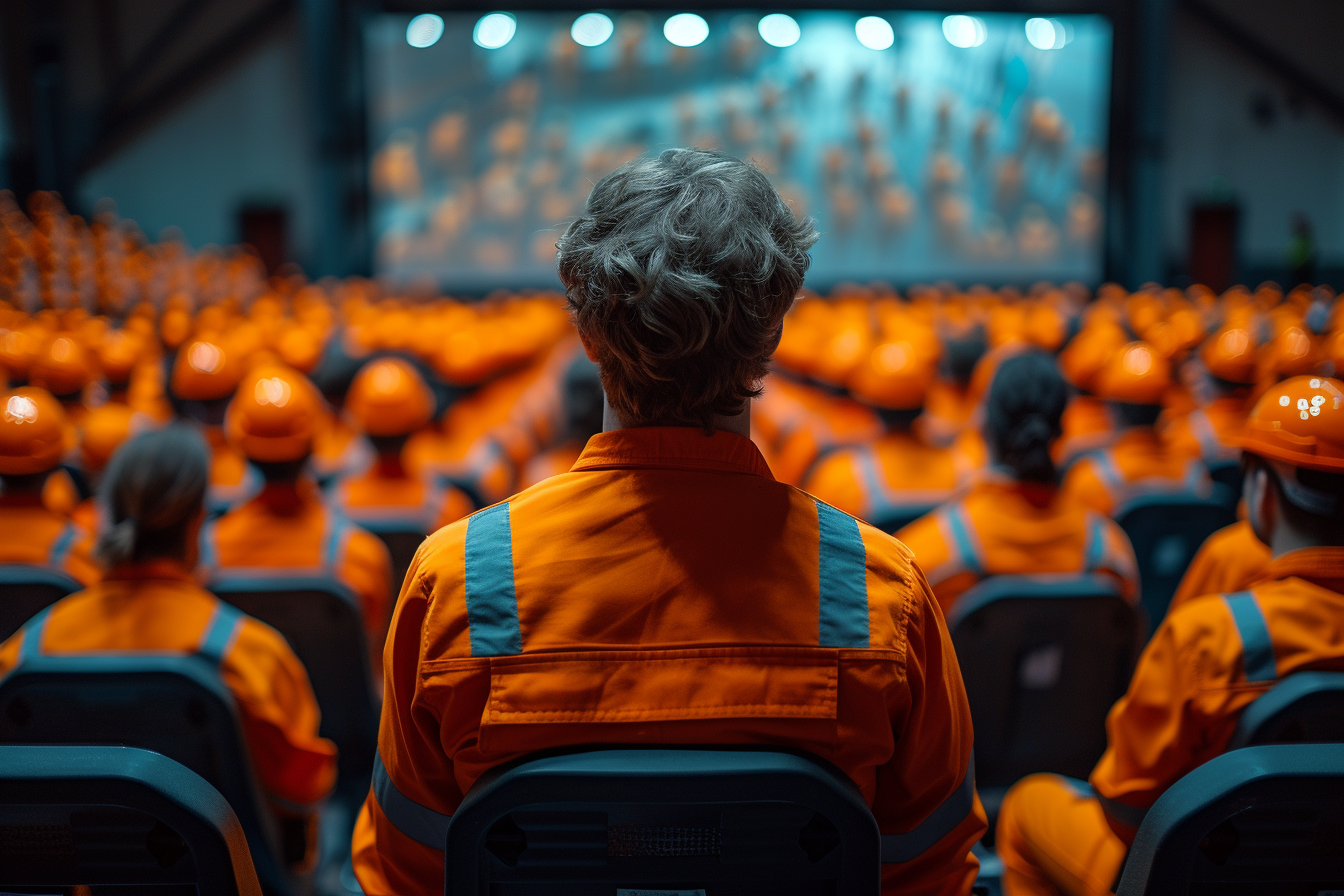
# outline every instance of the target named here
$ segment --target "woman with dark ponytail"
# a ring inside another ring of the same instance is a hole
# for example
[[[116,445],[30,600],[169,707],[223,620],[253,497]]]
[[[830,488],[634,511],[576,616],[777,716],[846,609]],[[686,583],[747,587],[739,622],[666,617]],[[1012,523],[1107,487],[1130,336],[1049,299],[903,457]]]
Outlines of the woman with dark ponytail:
[[[173,652],[201,656],[218,665],[222,681],[234,695],[259,781],[280,807],[315,807],[327,794],[335,779],[335,747],[318,735],[318,708],[305,670],[281,634],[224,603],[192,581],[210,471],[206,444],[195,430],[179,425],[134,436],[115,453],[102,479],[102,501],[108,517],[95,551],[106,570],[103,582],[69,596],[38,614],[0,647],[0,679],[27,657],[113,651]]]
[[[986,397],[984,432],[992,467],[965,495],[901,530],[896,536],[911,548],[946,614],[963,591],[991,575],[1096,572],[1114,576],[1129,599],[1138,599],[1137,570],[1132,548],[1123,531],[1113,522],[1060,491],[1052,451],[1061,433],[1060,419],[1070,396],[1053,358],[1034,351],[1009,358],[1000,365]]]

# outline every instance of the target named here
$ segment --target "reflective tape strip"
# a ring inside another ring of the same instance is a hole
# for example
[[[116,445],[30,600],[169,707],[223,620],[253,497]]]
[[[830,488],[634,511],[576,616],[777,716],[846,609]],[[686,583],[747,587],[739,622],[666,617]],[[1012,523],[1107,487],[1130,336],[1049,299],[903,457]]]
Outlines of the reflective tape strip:
[[[881,835],[881,861],[885,864],[908,862],[918,857],[955,829],[973,811],[975,792],[974,759],[972,755],[961,784],[913,830],[904,834]]]
[[[1115,503],[1123,503],[1122,498],[1127,492],[1125,477],[1115,464],[1113,455],[1109,450],[1097,453],[1093,458],[1098,475],[1104,485],[1111,493]]]
[[[1188,463],[1184,479],[1184,486],[1192,492],[1202,494],[1206,492],[1210,484],[1206,467],[1201,460],[1193,460]]]
[[[1225,453],[1225,447],[1219,438],[1206,413],[1198,408],[1189,415],[1189,424],[1201,446],[1205,460],[1215,460]]]
[[[50,547],[48,557],[48,565],[57,569],[62,568],[67,555],[73,544],[77,533],[77,528],[73,522],[67,522],[64,527]]]
[[[465,587],[472,656],[495,656],[516,655],[522,652],[521,636],[514,577],[509,503],[503,503],[479,512],[469,518],[465,544]]]
[[[1097,793],[1096,797],[1106,814],[1122,824],[1135,829],[1140,827],[1146,815],[1148,810],[1134,807],[1127,805],[1101,795]]]
[[[222,601],[217,601],[212,616],[205,629],[196,650],[197,654],[212,661],[217,664],[221,663],[231,648],[244,615],[240,610]]]
[[[1085,554],[1084,572],[1093,572],[1102,567],[1105,557],[1105,534],[1104,523],[1100,515],[1092,514],[1089,521]]]
[[[327,530],[325,534],[321,557],[321,565],[332,578],[338,578],[337,573],[343,559],[344,548],[353,527],[346,519],[334,512],[328,512],[326,523]]]
[[[42,655],[41,643],[44,627],[52,606],[48,606],[35,615],[23,628],[24,636],[19,649],[19,662]]]
[[[823,647],[848,648],[868,648],[870,643],[869,616],[866,571],[866,552],[857,522],[854,518],[820,501],[816,501],[819,533],[819,644]]]
[[[452,816],[437,812],[416,802],[399,791],[391,779],[381,759],[376,752],[372,780],[374,795],[383,814],[402,834],[440,853],[446,848],[448,826]]]
[[[218,565],[218,554],[215,543],[216,533],[215,523],[211,521],[206,523],[201,529],[199,550],[200,554],[199,564],[208,571],[214,570]]]
[[[887,489],[881,480],[875,459],[872,452],[866,449],[856,449],[852,455],[854,462],[858,467],[861,479],[864,484],[867,497],[868,513],[867,519],[871,520],[892,507],[892,503],[886,496]]]
[[[948,507],[943,511],[942,516],[954,544],[965,568],[976,575],[983,575],[983,565],[980,560],[980,555],[965,513],[965,507],[959,503]]]
[[[1272,641],[1262,611],[1252,592],[1246,591],[1222,596],[1230,611],[1242,642],[1245,674],[1248,682],[1275,681],[1278,676]]]
[[[1058,776],[1079,798],[1095,798],[1096,794],[1090,783],[1084,780],[1065,776]]]

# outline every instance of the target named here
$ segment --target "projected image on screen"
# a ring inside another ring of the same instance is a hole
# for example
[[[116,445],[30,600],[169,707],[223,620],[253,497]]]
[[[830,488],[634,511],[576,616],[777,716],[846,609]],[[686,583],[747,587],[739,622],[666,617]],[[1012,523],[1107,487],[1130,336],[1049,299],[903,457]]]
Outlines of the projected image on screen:
[[[818,11],[781,14],[506,13],[378,17],[367,33],[377,269],[400,279],[431,279],[450,291],[556,286],[554,243],[599,177],[634,156],[676,146],[714,147],[756,161],[800,215],[814,215],[824,236],[815,248],[808,283],[821,289],[840,281],[1001,281],[1099,279],[1111,38],[1109,22],[1097,16],[956,15],[905,12],[882,15]]]

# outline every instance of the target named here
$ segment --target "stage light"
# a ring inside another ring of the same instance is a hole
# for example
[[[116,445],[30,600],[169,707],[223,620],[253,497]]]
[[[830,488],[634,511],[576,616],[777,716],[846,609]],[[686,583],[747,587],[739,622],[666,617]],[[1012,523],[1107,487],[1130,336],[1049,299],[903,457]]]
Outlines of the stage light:
[[[1042,50],[1059,49],[1065,46],[1069,41],[1070,37],[1067,27],[1059,20],[1036,17],[1028,20],[1025,24],[1025,31],[1028,41],[1035,47]]]
[[[892,26],[885,19],[874,16],[867,16],[859,19],[855,26],[855,33],[860,43],[867,48],[875,50],[884,50],[890,48],[894,43],[894,32]]]
[[[987,37],[987,29],[984,21],[976,17],[965,15],[950,15],[943,20],[942,27],[945,38],[954,46],[961,48],[970,48],[982,45]]]
[[[684,13],[671,16],[666,20],[663,31],[666,39],[671,43],[680,47],[694,47],[703,42],[708,36],[708,24],[701,16],[689,13]]]
[[[444,22],[440,16],[433,14],[421,14],[412,18],[407,27],[406,34],[407,43],[411,46],[417,48],[427,48],[438,42],[444,32]]]
[[[593,47],[601,45],[609,39],[614,32],[614,24],[609,17],[601,13],[586,13],[575,19],[571,28],[571,37],[578,44],[585,47]]]
[[[493,12],[481,17],[477,22],[473,30],[473,40],[477,45],[487,49],[498,49],[509,43],[515,35],[516,29],[516,20],[511,14],[502,12]]]
[[[798,23],[789,15],[776,13],[764,16],[758,24],[758,30],[761,37],[766,43],[772,46],[782,48],[791,46],[799,41],[801,33]]]

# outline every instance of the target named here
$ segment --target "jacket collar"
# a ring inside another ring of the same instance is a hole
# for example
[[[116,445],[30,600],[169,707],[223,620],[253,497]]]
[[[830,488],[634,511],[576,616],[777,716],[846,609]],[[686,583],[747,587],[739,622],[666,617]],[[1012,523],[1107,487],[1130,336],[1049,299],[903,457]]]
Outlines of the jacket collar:
[[[1329,590],[1344,593],[1344,546],[1302,548],[1288,552],[1272,559],[1261,574],[1260,581],[1276,580],[1297,577],[1311,582]]]
[[[737,434],[719,431],[707,436],[703,429],[688,427],[640,427],[603,432],[591,437],[572,469],[576,472],[602,469],[641,468],[650,467],[750,474],[774,479],[760,452],[752,441]]]

